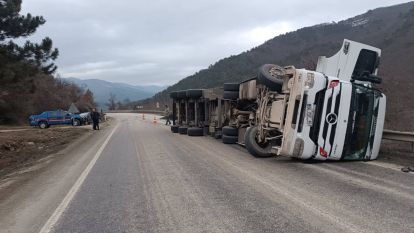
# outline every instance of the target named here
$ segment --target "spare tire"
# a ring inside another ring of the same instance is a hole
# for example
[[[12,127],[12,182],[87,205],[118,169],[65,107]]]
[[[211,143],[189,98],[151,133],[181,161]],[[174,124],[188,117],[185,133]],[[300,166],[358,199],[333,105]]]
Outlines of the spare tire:
[[[188,127],[186,126],[180,126],[178,129],[178,133],[181,134],[187,134],[187,131]]]
[[[269,143],[262,145],[261,145],[257,142],[256,137],[258,130],[257,126],[253,126],[255,127],[250,127],[246,130],[245,137],[245,144],[246,148],[249,152],[251,154],[256,157],[264,158],[273,156],[271,152],[272,145]]]
[[[225,144],[234,144],[238,142],[238,138],[237,136],[233,136],[225,135],[223,133],[222,138],[222,142]]]
[[[230,126],[224,126],[222,129],[222,131],[223,135],[232,136],[238,136],[238,129]]]
[[[192,127],[188,128],[187,132],[188,136],[204,136],[204,132],[203,128],[195,127]]]
[[[177,94],[177,98],[179,99],[183,99],[187,98],[187,94],[186,96],[187,91],[183,90],[184,91],[178,91]]]
[[[179,126],[177,125],[172,125],[171,128],[171,132],[176,133],[178,133]]]
[[[226,91],[239,91],[239,88],[240,84],[238,83],[224,83],[223,86],[223,90]]]
[[[282,90],[283,83],[283,79],[285,75],[285,71],[284,68],[277,65],[271,64],[264,64],[266,65],[262,65],[259,69],[259,72],[257,82],[259,84],[265,85],[267,87],[272,91],[281,92]]]
[[[170,98],[175,99],[177,98],[177,92],[176,91],[174,92],[170,92]]]
[[[191,90],[187,90],[186,95],[188,98],[192,98],[195,99],[199,98],[203,96],[203,90],[201,89],[189,89]]]
[[[239,91],[224,91],[223,95],[223,99],[228,100],[237,100],[239,97]]]

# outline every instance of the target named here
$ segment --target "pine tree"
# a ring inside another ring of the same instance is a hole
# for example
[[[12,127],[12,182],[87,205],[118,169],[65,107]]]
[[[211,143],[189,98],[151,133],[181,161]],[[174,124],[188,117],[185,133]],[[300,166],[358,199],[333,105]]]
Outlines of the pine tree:
[[[9,65],[17,62],[22,62],[30,66],[36,67],[39,70],[47,74],[51,74],[56,71],[57,67],[53,62],[58,57],[59,53],[58,49],[54,48],[51,38],[45,37],[40,44],[29,42],[28,40],[22,47],[13,42],[13,39],[28,37],[34,33],[39,26],[43,25],[46,21],[42,16],[33,16],[29,13],[25,15],[20,15],[22,0],[0,0],[0,70],[1,68],[0,79],[5,75],[16,72],[16,69],[4,70],[11,67]]]

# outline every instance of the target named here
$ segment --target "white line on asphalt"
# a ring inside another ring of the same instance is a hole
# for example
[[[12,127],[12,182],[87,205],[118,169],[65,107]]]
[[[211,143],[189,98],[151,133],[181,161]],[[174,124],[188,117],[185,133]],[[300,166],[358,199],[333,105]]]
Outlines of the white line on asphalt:
[[[117,124],[96,153],[93,158],[85,169],[80,176],[76,181],[65,197],[59,205],[39,232],[40,233],[46,233],[51,232],[51,231],[56,223],[59,219],[75,195],[78,191],[98,159],[108,143],[110,139],[116,130],[118,128],[119,124]]]

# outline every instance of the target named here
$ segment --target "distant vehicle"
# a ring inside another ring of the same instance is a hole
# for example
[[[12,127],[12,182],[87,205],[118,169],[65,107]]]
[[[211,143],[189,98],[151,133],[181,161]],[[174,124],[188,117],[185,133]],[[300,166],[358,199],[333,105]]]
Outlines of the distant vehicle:
[[[90,112],[83,112],[85,113],[80,113],[81,124],[86,125],[87,125],[92,123],[91,114]]]
[[[42,129],[48,128],[52,125],[70,125],[77,126],[81,125],[81,118],[79,114],[72,114],[66,111],[62,110],[56,110],[54,111],[46,111],[38,115],[33,115],[29,117],[29,122],[31,126],[37,126]]]

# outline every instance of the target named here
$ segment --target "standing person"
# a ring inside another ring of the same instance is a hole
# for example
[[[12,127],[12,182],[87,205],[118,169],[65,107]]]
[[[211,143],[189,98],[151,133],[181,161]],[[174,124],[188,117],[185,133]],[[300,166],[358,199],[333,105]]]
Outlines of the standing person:
[[[91,117],[93,122],[93,130],[99,130],[99,122],[100,116],[99,112],[97,112],[95,108],[93,108],[91,113]]]
[[[170,111],[168,105],[165,105],[165,111],[164,109],[166,120],[166,124],[164,125],[169,125],[171,124],[170,119]]]

